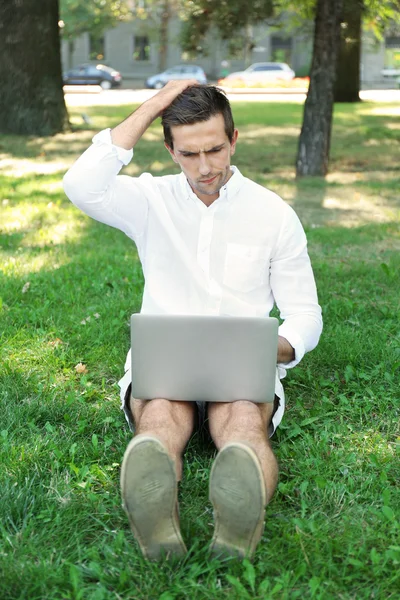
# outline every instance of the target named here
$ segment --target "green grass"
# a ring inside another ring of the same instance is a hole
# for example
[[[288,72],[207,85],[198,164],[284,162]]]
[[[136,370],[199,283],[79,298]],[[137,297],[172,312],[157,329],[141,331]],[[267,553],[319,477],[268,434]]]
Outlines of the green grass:
[[[331,172],[327,179],[294,180],[293,166],[301,117],[300,105],[234,104],[235,118],[241,134],[235,161],[244,174],[282,194],[295,208],[305,225],[326,326],[320,344],[284,381],[289,408],[273,442],[282,473],[276,494],[268,508],[265,532],[253,563],[211,560],[206,549],[212,534],[212,512],[207,495],[208,475],[215,451],[195,436],[188,447],[180,493],[182,531],[191,552],[183,562],[148,564],[140,556],[121,508],[118,467],[130,436],[119,408],[117,381],[121,374],[129,339],[128,318],[140,307],[143,280],[135,248],[123,234],[89,220],[69,203],[61,190],[61,175],[89,142],[93,133],[82,128],[78,108],[71,113],[77,132],[43,139],[4,137],[0,142],[4,168],[0,170],[0,357],[0,596],[1,600],[208,599],[398,599],[400,584],[399,338],[400,240],[399,207],[400,122],[396,106],[365,104],[337,107],[333,134]],[[135,162],[125,170],[132,174],[147,169],[162,174],[175,171],[162,146],[159,125],[154,125],[137,147]],[[116,123],[127,115],[127,107],[86,108],[96,129]],[[79,374],[74,367],[81,362],[88,372]]]

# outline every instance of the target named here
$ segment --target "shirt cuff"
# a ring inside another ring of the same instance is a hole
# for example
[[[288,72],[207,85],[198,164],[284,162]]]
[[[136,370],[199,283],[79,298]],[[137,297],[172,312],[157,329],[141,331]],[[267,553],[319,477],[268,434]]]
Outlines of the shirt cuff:
[[[128,165],[132,159],[133,155],[133,150],[128,150],[124,148],[117,146],[112,143],[111,132],[111,128],[106,128],[108,129],[103,130],[97,134],[92,138],[92,142],[96,145],[106,144],[112,146],[116,153],[118,158],[124,165]]]
[[[301,360],[305,353],[305,348],[304,343],[302,339],[297,332],[293,330],[290,326],[283,323],[278,330],[278,334],[286,339],[294,349],[295,353],[295,359],[288,363],[278,363],[278,366],[282,367],[286,369],[295,367]]]

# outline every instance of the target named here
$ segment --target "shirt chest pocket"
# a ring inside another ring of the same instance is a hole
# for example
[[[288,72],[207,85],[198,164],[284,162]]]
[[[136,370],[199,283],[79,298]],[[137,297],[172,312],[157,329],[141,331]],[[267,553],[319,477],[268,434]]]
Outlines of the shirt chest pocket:
[[[246,293],[265,285],[269,272],[269,266],[270,248],[265,246],[253,245],[252,246],[234,243],[228,243],[224,270],[223,281],[224,285],[236,291]]]

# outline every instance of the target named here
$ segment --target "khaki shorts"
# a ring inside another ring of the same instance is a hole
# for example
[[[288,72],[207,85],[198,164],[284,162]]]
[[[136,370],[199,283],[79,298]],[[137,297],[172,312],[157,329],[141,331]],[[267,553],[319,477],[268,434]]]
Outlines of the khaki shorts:
[[[132,381],[131,372],[131,354],[129,350],[125,365],[125,374],[118,383],[120,388],[121,408],[124,411],[126,419],[131,430],[134,431],[134,424],[132,414],[130,408],[131,386]],[[285,407],[285,397],[283,387],[279,377],[279,370],[278,366],[276,372],[275,391],[274,410],[272,418],[268,428],[268,434],[271,438],[283,418]],[[198,411],[197,426],[197,430],[201,433],[209,436],[207,420],[207,402],[197,402]]]

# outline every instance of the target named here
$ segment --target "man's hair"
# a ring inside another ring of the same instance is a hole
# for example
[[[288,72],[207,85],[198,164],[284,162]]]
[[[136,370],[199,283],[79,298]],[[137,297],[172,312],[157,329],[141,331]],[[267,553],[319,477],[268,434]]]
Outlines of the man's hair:
[[[234,125],[230,104],[224,92],[220,89],[214,86],[204,85],[195,85],[187,88],[162,112],[162,124],[164,131],[164,140],[169,147],[173,149],[173,143],[171,127],[182,125],[188,125],[206,121],[215,115],[222,114],[224,120],[225,132],[230,141],[233,139]]]

